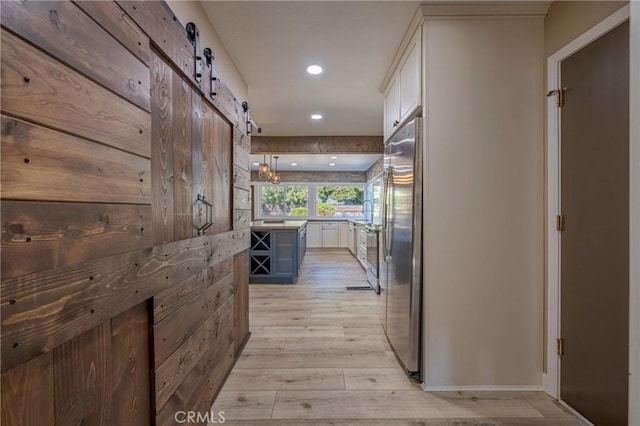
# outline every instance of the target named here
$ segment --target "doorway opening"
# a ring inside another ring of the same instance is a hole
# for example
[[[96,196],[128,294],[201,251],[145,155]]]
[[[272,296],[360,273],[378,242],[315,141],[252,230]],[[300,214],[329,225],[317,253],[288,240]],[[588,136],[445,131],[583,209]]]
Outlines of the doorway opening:
[[[553,55],[548,60],[548,86],[551,96],[548,107],[547,162],[548,171],[547,280],[547,333],[546,350],[547,368],[542,380],[545,390],[591,421],[604,424],[626,424],[628,411],[629,261],[629,7],[624,7]]]

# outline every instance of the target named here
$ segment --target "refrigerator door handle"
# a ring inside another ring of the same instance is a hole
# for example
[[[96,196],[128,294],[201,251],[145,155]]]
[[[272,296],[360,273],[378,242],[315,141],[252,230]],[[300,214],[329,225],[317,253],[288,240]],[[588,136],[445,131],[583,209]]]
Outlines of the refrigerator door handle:
[[[390,240],[391,242],[391,228],[389,225],[389,212],[392,211],[392,202],[393,197],[391,193],[392,187],[393,166],[391,164],[388,169],[385,181],[385,202],[384,237],[384,249],[385,261],[388,261],[388,259],[391,255]]]
[[[387,237],[388,221],[387,217],[388,207],[388,173],[385,173],[384,181],[383,186],[383,209],[382,216],[383,220],[382,233],[382,252],[384,257],[384,261],[386,262],[387,252]]]

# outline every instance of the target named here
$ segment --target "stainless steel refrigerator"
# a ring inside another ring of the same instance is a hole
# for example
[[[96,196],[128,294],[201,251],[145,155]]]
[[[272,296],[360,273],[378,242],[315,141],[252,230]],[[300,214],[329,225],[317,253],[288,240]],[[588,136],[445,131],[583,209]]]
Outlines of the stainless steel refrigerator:
[[[421,359],[422,285],[421,249],[422,241],[422,149],[421,144],[422,118],[416,117],[405,124],[386,144],[384,157],[385,179],[380,281],[382,295],[385,299],[386,308],[383,323],[387,337],[398,358],[409,375],[417,379],[421,379],[420,370]]]

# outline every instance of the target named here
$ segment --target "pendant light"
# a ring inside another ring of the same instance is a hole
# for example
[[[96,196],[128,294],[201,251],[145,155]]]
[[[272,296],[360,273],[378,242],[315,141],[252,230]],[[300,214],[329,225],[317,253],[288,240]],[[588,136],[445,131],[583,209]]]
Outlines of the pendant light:
[[[259,164],[258,175],[261,180],[266,180],[268,179],[270,170],[269,171],[269,166],[266,162],[266,154],[264,154],[263,158],[263,162]]]
[[[273,157],[271,153],[270,156],[270,160],[268,169],[267,178],[268,181],[272,181],[273,179],[274,174],[273,165]]]
[[[273,172],[273,175],[271,180],[272,184],[276,185],[280,184],[280,177],[278,173],[277,172],[277,168],[278,156],[276,156],[274,157],[276,162],[275,165],[275,169],[271,172]]]

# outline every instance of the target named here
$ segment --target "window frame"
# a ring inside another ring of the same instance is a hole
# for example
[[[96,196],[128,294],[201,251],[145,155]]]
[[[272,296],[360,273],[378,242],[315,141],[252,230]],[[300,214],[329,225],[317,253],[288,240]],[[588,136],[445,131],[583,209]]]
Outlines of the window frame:
[[[365,195],[365,199],[371,201],[371,207],[372,211],[371,216],[371,221],[374,223],[382,223],[382,205],[384,202],[384,172],[381,172],[369,180],[366,185],[367,191]],[[380,186],[380,205],[378,206],[374,203],[374,199],[373,192],[375,186]],[[375,214],[377,210],[378,215]]]
[[[365,215],[357,216],[344,217],[328,216],[317,216],[316,213],[318,186],[358,186],[362,188],[364,200],[368,200],[367,186],[367,182],[283,182],[278,185],[274,185],[268,182],[253,182],[256,196],[254,210],[254,217],[258,220],[267,220],[276,218],[290,220],[322,220],[326,221],[353,220],[363,220]],[[308,216],[287,216],[283,215],[275,216],[266,216],[262,214],[262,187],[271,187],[274,186],[307,186],[308,190]]]

